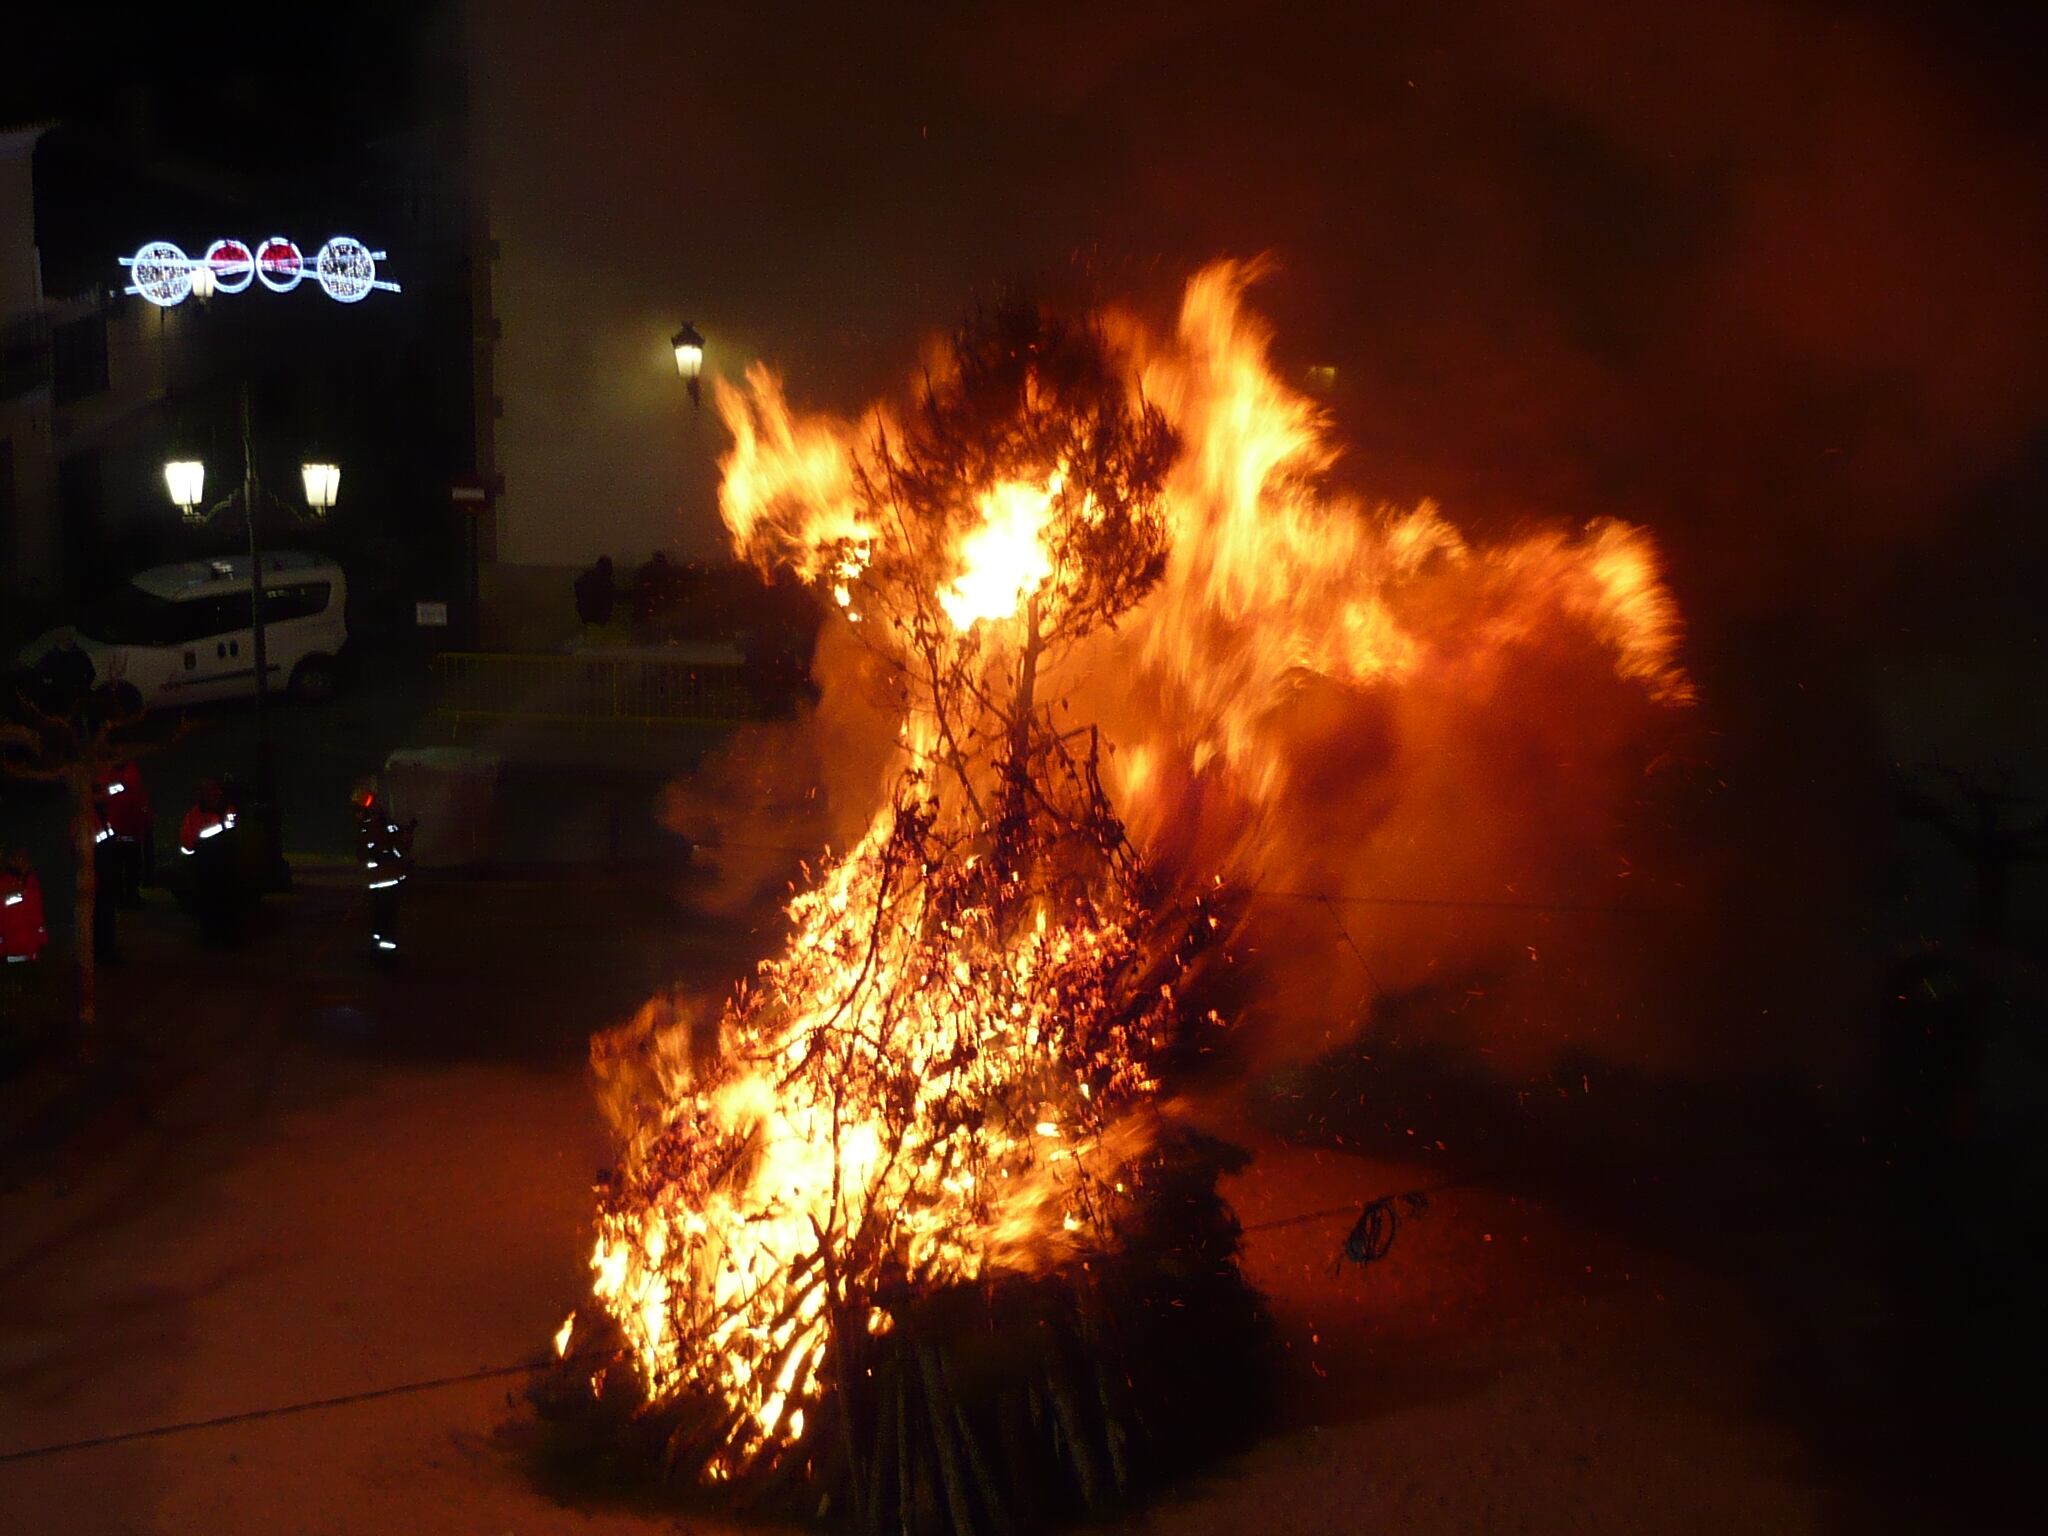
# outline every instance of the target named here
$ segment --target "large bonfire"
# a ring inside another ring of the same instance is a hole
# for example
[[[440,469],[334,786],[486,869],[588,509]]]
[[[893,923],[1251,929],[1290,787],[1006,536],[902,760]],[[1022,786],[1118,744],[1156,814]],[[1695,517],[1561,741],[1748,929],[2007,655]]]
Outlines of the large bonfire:
[[[1230,1361],[1256,1353],[1259,1312],[1235,1268],[1235,1227],[1214,1193],[1214,1158],[1161,1114],[1162,1084],[1189,1038],[1225,1022],[1208,973],[1235,923],[1231,889],[1252,878],[1297,769],[1270,724],[1310,678],[1364,695],[1440,661],[1441,637],[1408,612],[1415,590],[1453,571],[1477,635],[1460,641],[1460,665],[1513,648],[1519,624],[1565,624],[1587,635],[1620,680],[1652,698],[1682,698],[1671,610],[1643,536],[1615,524],[1476,556],[1432,510],[1385,517],[1321,499],[1330,457],[1317,410],[1277,382],[1238,302],[1246,271],[1220,265],[1191,284],[1176,338],[1159,346],[1126,320],[1063,324],[1031,306],[1006,306],[965,327],[909,405],[851,422],[794,415],[765,369],[718,398],[732,436],[720,505],[739,552],[815,584],[878,661],[898,727],[890,771],[865,834],[790,903],[787,945],[713,1014],[638,1030],[601,1053],[624,1144],[601,1198],[592,1304],[563,1326],[561,1395],[596,1404],[676,1475],[879,1528],[960,1529],[1097,1504],[1129,1491],[1241,1384]],[[1190,836],[1187,804],[1196,785],[1211,823]]]

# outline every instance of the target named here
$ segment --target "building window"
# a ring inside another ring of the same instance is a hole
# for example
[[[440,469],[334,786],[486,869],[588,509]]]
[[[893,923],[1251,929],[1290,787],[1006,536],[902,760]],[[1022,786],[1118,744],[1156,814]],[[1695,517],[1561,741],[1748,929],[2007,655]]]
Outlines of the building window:
[[[331,585],[328,581],[266,588],[265,623],[274,623],[318,615],[326,611],[330,601]]]

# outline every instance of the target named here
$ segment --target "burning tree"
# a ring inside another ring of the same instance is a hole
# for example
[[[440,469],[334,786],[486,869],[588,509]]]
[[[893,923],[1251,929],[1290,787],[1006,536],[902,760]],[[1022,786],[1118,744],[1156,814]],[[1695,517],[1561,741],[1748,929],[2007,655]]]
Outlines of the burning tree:
[[[1377,887],[1416,858],[1493,884],[1597,869],[1656,722],[1692,696],[1677,656],[1678,617],[1647,534],[1611,519],[1474,544],[1427,503],[1404,512],[1335,490],[1329,417],[1281,381],[1241,296],[1257,267],[1223,261],[1194,275],[1170,338],[1123,317],[1071,327],[1015,304],[967,325],[908,407],[849,421],[793,414],[765,369],[719,397],[733,439],[720,508],[743,556],[816,587],[874,656],[895,748],[867,830],[791,902],[788,942],[719,1012],[643,1018],[595,1052],[624,1150],[601,1192],[592,1305],[565,1322],[544,1403],[600,1438],[572,1443],[602,1462],[620,1445],[744,1499],[904,1531],[999,1528],[1110,1501],[1160,1470],[1167,1448],[1200,1456],[1255,1402],[1264,1318],[1236,1268],[1237,1227],[1215,1192],[1218,1159],[1160,1110],[1173,1054],[1229,1012],[1219,978],[1282,996],[1314,953],[1228,891]],[[1259,970],[1210,966],[1221,938],[1250,935]]]
[[[859,441],[791,416],[765,371],[720,398],[735,437],[722,502],[743,554],[824,588],[881,660],[902,722],[894,781],[866,834],[790,904],[791,939],[717,1017],[634,1034],[599,1059],[618,1099],[631,1105],[624,1156],[603,1189],[594,1267],[597,1346],[574,1315],[556,1341],[566,1361],[552,1399],[596,1403],[682,1474],[892,1530],[1000,1527],[1027,1510],[1094,1507],[1130,1489],[1168,1439],[1198,1447],[1198,1414],[1230,1390],[1217,1339],[1255,1341],[1259,1308],[1235,1270],[1236,1225],[1214,1193],[1215,1159],[1159,1122],[1155,1100],[1215,918],[1203,902],[1162,900],[1104,793],[1098,732],[1071,720],[1056,680],[1068,652],[1127,612],[1162,575],[1169,538],[1161,498],[1177,439],[1100,333],[1009,303],[954,336],[947,365],[901,418],[875,413]]]

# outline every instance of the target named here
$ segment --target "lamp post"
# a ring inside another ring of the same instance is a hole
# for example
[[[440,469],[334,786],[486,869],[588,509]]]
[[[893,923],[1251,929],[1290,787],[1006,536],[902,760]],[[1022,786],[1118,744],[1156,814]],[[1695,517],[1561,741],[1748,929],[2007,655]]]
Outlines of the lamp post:
[[[243,459],[243,499],[250,562],[251,600],[255,706],[262,794],[268,800],[272,791],[272,765],[265,704],[267,684],[267,654],[258,528],[258,487],[254,465],[248,388],[245,380],[241,390],[240,410]]]
[[[266,704],[268,672],[264,594],[259,528],[261,492],[255,468],[248,388],[244,383],[240,403],[243,468],[241,491],[209,507],[204,506],[205,464],[199,459],[179,457],[164,464],[165,487],[187,523],[202,524],[239,500],[245,515],[250,572],[250,605],[255,714],[257,726],[259,791],[265,801],[275,804]],[[299,467],[308,510],[318,519],[332,509],[338,497],[340,470],[336,462],[311,454]]]
[[[686,322],[671,340],[679,375],[685,383],[694,407],[701,406],[701,386],[700,382],[705,346],[705,340],[692,323]]]

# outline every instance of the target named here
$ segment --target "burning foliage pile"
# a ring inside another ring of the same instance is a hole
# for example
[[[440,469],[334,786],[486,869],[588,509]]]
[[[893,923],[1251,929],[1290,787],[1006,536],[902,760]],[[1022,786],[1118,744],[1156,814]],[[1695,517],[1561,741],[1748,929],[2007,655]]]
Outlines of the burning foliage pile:
[[[1337,493],[1330,419],[1274,373],[1265,332],[1239,302],[1256,269],[1222,262],[1192,279],[1170,338],[1119,317],[1068,327],[1027,305],[998,309],[963,329],[909,406],[850,421],[793,414],[765,369],[718,395],[730,432],[720,509],[743,558],[808,583],[835,611],[827,637],[863,640],[890,747],[863,832],[794,898],[787,944],[721,1010],[640,1024],[600,1044],[598,1061],[623,1150],[601,1198],[592,1300],[557,1336],[562,1365],[543,1396],[588,1465],[626,1458],[749,1505],[910,1532],[996,1528],[1115,1501],[1159,1474],[1166,1450],[1198,1458],[1244,1420],[1265,1337],[1259,1307],[1236,1269],[1236,1226],[1216,1195],[1218,1153],[1176,1129],[1158,1107],[1174,1054],[1221,1023],[1222,940],[1258,956],[1227,973],[1280,1016],[1313,1020],[1322,963],[1290,926],[1227,893],[1384,892],[1407,870],[1491,892],[1537,875],[1589,879],[1607,863],[1617,801],[1640,782],[1654,720],[1691,697],[1677,654],[1678,616],[1647,535],[1612,520],[1474,544],[1427,504],[1402,512]],[[1361,1262],[1383,1252],[1391,1206],[1352,1234]]]
[[[866,835],[791,903],[789,944],[717,1016],[639,1032],[604,1058],[626,1149],[602,1193],[592,1308],[557,1337],[564,1364],[542,1396],[558,1416],[646,1453],[676,1479],[727,1485],[737,1502],[910,1531],[999,1529],[1118,1500],[1159,1472],[1165,1447],[1197,1455],[1243,1418],[1263,1339],[1260,1308],[1236,1270],[1236,1224],[1215,1193],[1219,1151],[1163,1124],[1155,1109],[1163,1066],[1186,1035],[1210,1025],[1196,1001],[1219,918],[1211,899],[1169,899],[1153,888],[1102,787],[1104,746],[1092,725],[1074,724],[1057,678],[1062,657],[1129,611],[1163,575],[1169,541],[1162,494],[1179,444],[1103,336],[1013,304],[977,320],[954,339],[949,365],[901,418],[876,412],[858,437],[790,415],[765,371],[721,399],[737,443],[727,463],[722,508],[743,554],[820,586],[876,652],[901,721],[894,779]]]

